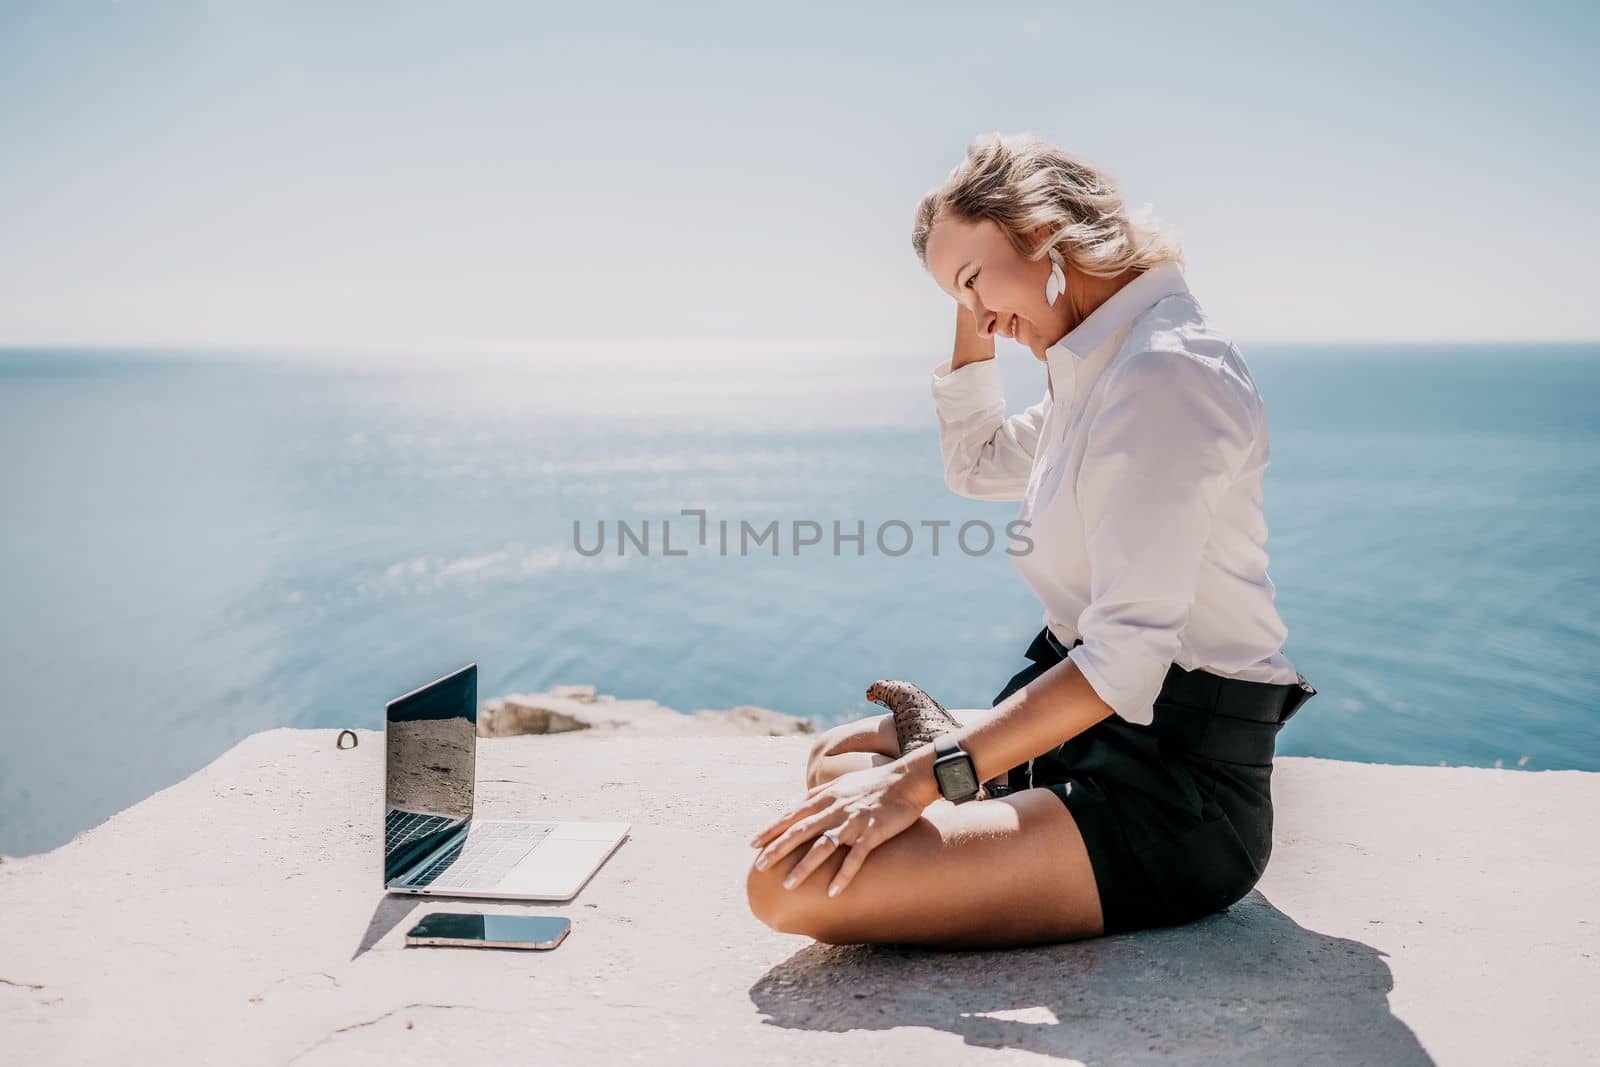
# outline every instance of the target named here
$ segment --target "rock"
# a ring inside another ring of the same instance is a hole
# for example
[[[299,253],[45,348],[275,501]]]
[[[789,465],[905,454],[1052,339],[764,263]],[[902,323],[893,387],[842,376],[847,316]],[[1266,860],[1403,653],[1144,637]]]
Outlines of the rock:
[[[547,734],[594,729],[648,735],[687,736],[749,735],[782,736],[813,733],[816,729],[809,719],[746,704],[726,710],[700,709],[686,715],[650,699],[625,700],[597,692],[593,685],[554,685],[541,694],[510,694],[485,701],[479,711],[478,732],[481,737],[504,737],[531,734]]]
[[[799,734],[811,734],[815,732],[815,725],[808,719],[756,706],[742,705],[723,711],[699,709],[691,714],[702,722],[718,720],[732,728],[729,732],[767,736],[789,736]]]
[[[615,699],[609,695],[598,695],[594,685],[553,685],[546,692],[551,695],[570,698],[587,702],[604,701]]]

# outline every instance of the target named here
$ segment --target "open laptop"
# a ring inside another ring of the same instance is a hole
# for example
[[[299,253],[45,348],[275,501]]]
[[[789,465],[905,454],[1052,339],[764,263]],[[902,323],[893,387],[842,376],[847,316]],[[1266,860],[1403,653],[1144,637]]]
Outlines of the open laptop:
[[[384,853],[384,881],[388,892],[519,900],[567,900],[573,898],[624,839],[631,824],[618,822],[535,822],[474,819],[477,693],[477,664],[471,664],[388,703],[385,726],[386,751]]]

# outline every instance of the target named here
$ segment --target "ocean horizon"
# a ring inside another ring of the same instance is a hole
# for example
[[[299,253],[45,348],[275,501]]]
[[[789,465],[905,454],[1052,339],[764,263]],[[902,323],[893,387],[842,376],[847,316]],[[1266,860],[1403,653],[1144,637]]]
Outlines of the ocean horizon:
[[[946,353],[616,353],[518,361],[314,359],[293,352],[0,348],[5,613],[0,651],[0,854],[41,852],[196,770],[247,734],[277,726],[378,728],[385,701],[469,661],[480,664],[480,698],[568,683],[689,710],[755,704],[829,724],[878,711],[861,694],[875,677],[911,678],[952,707],[986,706],[1018,668],[1043,613],[1003,551],[1016,504],[964,500],[945,488],[927,375]],[[1240,344],[1265,401],[1274,460],[1266,475],[1267,548],[1290,659],[1319,691],[1281,733],[1278,754],[1400,764],[1600,770],[1600,574],[1594,546],[1600,511],[1600,343]],[[1044,368],[1009,344],[999,354],[1012,412],[1040,396]],[[976,554],[954,543],[962,524],[993,529],[999,542]],[[650,551],[618,551],[617,524],[651,532]],[[740,523],[778,538],[739,552]],[[831,523],[866,535],[832,552]],[[601,553],[587,553],[602,522],[613,535]],[[732,552],[719,551],[721,522],[733,530]]]

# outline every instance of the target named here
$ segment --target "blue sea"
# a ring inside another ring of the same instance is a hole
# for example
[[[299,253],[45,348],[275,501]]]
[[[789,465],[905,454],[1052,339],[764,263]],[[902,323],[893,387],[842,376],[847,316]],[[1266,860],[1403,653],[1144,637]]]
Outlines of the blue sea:
[[[318,358],[293,352],[0,350],[0,555],[4,568],[0,655],[0,853],[40,852],[193,772],[247,734],[276,726],[378,728],[385,700],[470,660],[479,663],[481,696],[583,682],[620,697],[651,697],[684,711],[755,703],[828,723],[872,713],[862,691],[876,677],[912,678],[950,706],[985,706],[1018,668],[1041,614],[1003,550],[1016,505],[962,500],[944,487],[927,375],[944,353],[862,354],[635,352],[493,360]],[[1242,346],[1267,404],[1274,462],[1267,474],[1268,549],[1291,660],[1320,691],[1281,734],[1279,753],[1376,762],[1600,770],[1600,345]],[[1020,349],[1000,353],[1014,408],[1038,398],[1044,369]],[[977,519],[1001,534],[994,550],[969,554],[953,545],[955,529]],[[741,555],[739,522],[780,535]],[[819,524],[823,543],[795,550],[795,522]],[[650,522],[649,552],[616,538],[619,520],[637,535]],[[832,523],[867,536],[832,552]],[[707,544],[684,509],[706,511]],[[949,521],[937,554],[927,536],[938,521]],[[729,551],[720,551],[718,521],[730,523]]]

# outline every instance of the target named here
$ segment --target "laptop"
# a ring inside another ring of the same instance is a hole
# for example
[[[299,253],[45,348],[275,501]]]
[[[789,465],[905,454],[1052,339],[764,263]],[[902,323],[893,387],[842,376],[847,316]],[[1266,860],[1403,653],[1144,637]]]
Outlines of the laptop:
[[[385,723],[386,769],[385,777],[384,880],[387,892],[513,900],[562,901],[572,899],[626,837],[630,824],[621,822],[541,822],[474,819],[477,695],[477,664],[471,664],[388,703]]]

